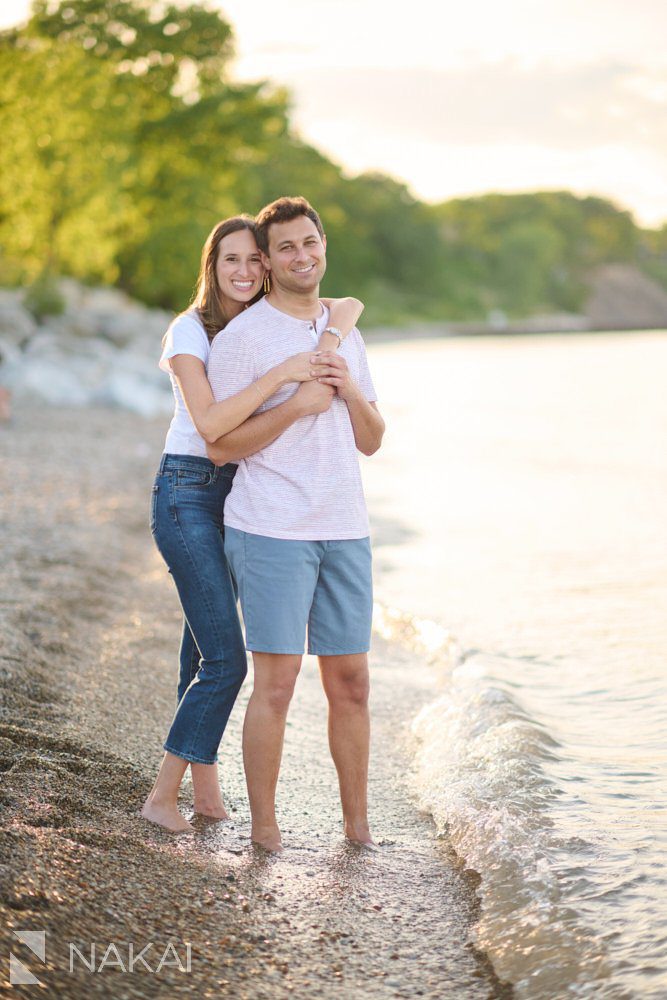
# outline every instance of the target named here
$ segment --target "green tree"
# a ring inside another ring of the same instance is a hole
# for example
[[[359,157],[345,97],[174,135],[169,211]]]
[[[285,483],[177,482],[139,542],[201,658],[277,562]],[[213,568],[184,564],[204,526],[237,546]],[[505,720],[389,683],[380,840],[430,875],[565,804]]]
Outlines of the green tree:
[[[195,5],[181,6],[122,0],[68,0],[57,5],[38,0],[26,26],[0,35],[0,122],[6,142],[0,155],[0,235],[5,259],[20,260],[19,277],[29,279],[45,268],[93,280],[115,281],[145,301],[181,308],[190,294],[204,237],[216,220],[243,208],[238,199],[239,177],[262,149],[286,130],[285,96],[263,85],[235,85],[226,81],[225,70],[231,51],[231,29],[218,13]]]

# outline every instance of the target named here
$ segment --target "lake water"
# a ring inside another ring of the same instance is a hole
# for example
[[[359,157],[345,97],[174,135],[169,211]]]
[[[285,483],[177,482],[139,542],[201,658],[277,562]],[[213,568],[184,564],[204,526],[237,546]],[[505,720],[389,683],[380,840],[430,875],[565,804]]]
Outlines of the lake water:
[[[388,430],[382,450],[363,465],[374,536],[378,629],[398,641],[412,643],[414,670],[435,664],[440,683],[432,702],[414,722],[415,782],[421,800],[469,867],[479,872],[482,915],[475,935],[501,977],[514,982],[518,997],[666,998],[667,994],[667,516],[667,332],[428,340],[370,345],[369,356]]]

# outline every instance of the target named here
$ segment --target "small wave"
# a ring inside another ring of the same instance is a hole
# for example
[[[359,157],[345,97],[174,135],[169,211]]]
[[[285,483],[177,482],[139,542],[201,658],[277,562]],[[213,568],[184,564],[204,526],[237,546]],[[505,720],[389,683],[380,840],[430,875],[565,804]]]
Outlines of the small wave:
[[[600,943],[563,896],[559,882],[559,866],[565,856],[571,861],[589,854],[592,844],[559,839],[549,812],[561,791],[545,772],[545,764],[558,759],[560,748],[556,739],[524,710],[515,694],[494,669],[494,658],[478,653],[463,655],[455,640],[443,627],[387,609],[377,608],[374,621],[376,629],[386,640],[402,643],[440,665],[447,682],[444,694],[420,713],[412,725],[416,739],[415,776],[422,806],[432,814],[439,832],[446,835],[462,860],[480,875],[481,916],[474,930],[475,944],[489,955],[500,978],[513,983],[517,996],[538,1000],[591,995],[591,983],[595,982],[596,996],[608,998],[628,996],[613,990],[608,960]]]

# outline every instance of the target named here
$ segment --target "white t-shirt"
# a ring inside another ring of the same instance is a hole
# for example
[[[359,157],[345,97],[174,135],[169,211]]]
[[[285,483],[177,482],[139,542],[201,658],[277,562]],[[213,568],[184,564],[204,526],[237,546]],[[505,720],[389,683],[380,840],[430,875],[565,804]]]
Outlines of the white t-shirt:
[[[210,352],[210,343],[205,330],[195,311],[191,309],[175,318],[168,329],[158,367],[169,374],[175,399],[175,410],[166,437],[164,452],[171,454],[206,456],[206,443],[197,430],[189,414],[171,367],[170,359],[179,354],[187,354],[198,358],[206,365]]]
[[[353,431],[346,403],[336,395],[326,413],[303,417],[293,423],[276,441],[240,462],[225,506],[224,523],[249,533],[278,538],[304,540],[327,540],[360,538],[369,535],[369,525]],[[327,309],[315,323],[298,319],[279,311],[263,299],[235,318],[213,339],[207,372],[216,400],[223,400],[242,390],[269,370],[292,355],[314,349],[328,321]],[[338,352],[345,358],[353,377],[369,402],[377,399],[369,371],[364,344],[356,327],[344,340]],[[298,383],[290,383],[271,396],[256,412],[272,408],[290,398],[298,390]]]

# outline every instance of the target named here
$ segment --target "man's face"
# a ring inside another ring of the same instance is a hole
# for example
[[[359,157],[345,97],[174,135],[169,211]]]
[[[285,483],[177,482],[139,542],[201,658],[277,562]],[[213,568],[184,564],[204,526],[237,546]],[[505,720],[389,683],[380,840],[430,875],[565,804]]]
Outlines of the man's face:
[[[290,221],[271,224],[268,231],[269,255],[263,255],[264,264],[271,273],[271,280],[282,289],[295,293],[308,294],[317,288],[326,270],[326,237],[321,238],[314,222],[306,216],[300,216]]]

